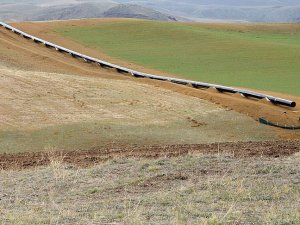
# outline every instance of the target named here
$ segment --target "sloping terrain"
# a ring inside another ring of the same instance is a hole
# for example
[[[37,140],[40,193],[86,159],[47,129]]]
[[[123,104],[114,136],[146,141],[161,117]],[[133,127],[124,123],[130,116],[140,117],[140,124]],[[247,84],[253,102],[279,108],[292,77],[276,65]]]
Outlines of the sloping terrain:
[[[176,17],[161,13],[152,9],[137,5],[109,3],[101,3],[103,4],[95,3],[83,3],[81,4],[70,5],[62,6],[55,6],[38,10],[32,15],[28,15],[25,20],[35,21],[58,20],[76,19],[91,18],[101,18],[105,17],[124,18],[136,18],[153,20],[172,21],[176,21]]]
[[[148,8],[136,5],[128,5],[122,4],[111,8],[103,13],[104,17],[119,18],[136,18],[152,20],[169,21],[177,21],[176,17],[174,16],[170,16]]]
[[[183,21],[189,20],[200,21],[210,20],[215,21],[239,21],[262,22],[299,22],[300,5],[298,0],[288,1],[278,1],[274,0],[258,1],[233,1],[229,0],[225,1],[193,1],[187,0],[183,1],[161,0],[71,0],[52,1],[46,0],[35,1],[37,0],[24,0],[20,1],[0,0],[0,20],[15,21],[25,21],[75,19],[90,18],[115,17],[137,18],[168,21],[178,20]]]
[[[299,105],[293,109],[275,106],[264,101],[254,101],[250,99],[241,98],[238,96],[226,95],[217,93],[213,90],[205,91],[192,89],[188,87],[180,86],[172,84],[141,79],[137,80],[134,81],[151,84],[158,85],[170,90],[212,101],[225,107],[234,109],[236,111],[241,112],[252,117],[257,120],[258,118],[263,117],[276,123],[299,126]],[[177,76],[152,69],[147,68],[118,59],[114,58],[103,53],[100,48],[95,49],[93,46],[89,46],[66,38],[53,31],[59,29],[73,27],[93,27],[102,24],[112,24],[110,23],[122,24],[128,22],[138,23],[141,21],[118,19],[95,19],[95,20],[50,22],[51,23],[15,23],[13,25],[28,32],[45,39],[50,40],[61,45],[96,58],[103,59],[126,67],[145,72],[167,76]],[[271,32],[289,33],[292,28],[298,25],[278,26],[261,25],[257,27],[253,26],[233,25],[222,25],[214,24],[214,28],[222,30],[226,28],[229,32],[239,30],[246,33],[249,32],[260,32],[260,29],[273,33]],[[292,96],[278,93],[266,92],[265,93],[293,100],[299,103],[299,97]],[[278,81],[272,79],[268,79],[274,84],[278,85]],[[212,24],[201,25],[205,28],[203,29],[209,28]],[[297,86],[297,82],[295,82],[291,85]],[[287,78],[285,82],[291,82]],[[289,85],[285,88],[289,90]]]
[[[237,95],[220,94],[214,90],[203,91],[173,84],[144,79],[135,79],[135,81],[150,84],[158,85],[163,88],[214,102],[228,108],[252,117],[256,120],[262,117],[275,123],[291,126],[299,126],[300,120],[299,105],[295,108],[288,108],[275,106],[264,100],[260,101],[255,101],[252,99],[247,99]],[[60,29],[71,29],[75,27],[93,27],[107,24],[110,26],[111,23],[117,24],[136,23],[142,23],[144,22],[133,20],[108,19],[102,20],[97,19],[95,20],[73,21],[67,21],[44,23],[15,23],[14,25],[19,28],[35,35],[54,42],[66,47],[91,56],[97,58],[102,59],[133,69],[150,73],[168,76],[175,76],[177,75],[164,73],[153,69],[145,68],[141,66],[108,56],[101,51],[101,47],[95,48],[91,45],[84,44],[68,39],[54,31]],[[281,136],[291,138],[291,137],[298,138],[300,133],[296,131],[290,131],[277,129]],[[239,29],[245,32],[255,27],[250,26],[236,25],[226,25],[226,27],[229,31]],[[276,93],[269,92],[267,93],[279,97],[290,99],[299,102],[299,97]],[[277,27],[265,25],[254,29],[267,29],[273,32],[272,29]],[[292,27],[298,25],[292,25],[288,26],[283,26],[281,32],[288,32]],[[215,24],[214,27],[221,30],[225,28],[224,25]],[[295,87],[294,91],[297,91],[297,82],[292,82],[291,85]],[[274,84],[279,85],[278,81],[272,79],[268,79]],[[212,25],[210,24],[203,25],[205,30],[207,29]],[[127,41],[133,44],[135,41],[129,40]],[[287,78],[284,82],[291,82]],[[159,47],[156,49],[164,49],[164,47]],[[289,86],[287,86],[285,90],[289,90]],[[220,78],[222,78],[223,73],[221,73]],[[233,69],[234,72],[239,73]],[[119,51],[121,55],[123,53]],[[134,52],[129,54],[135,54]],[[264,85],[262,82],[260,85]]]
[[[103,12],[114,6],[118,4],[118,3],[108,0],[103,0],[96,2],[85,2],[74,0],[51,1],[43,0],[39,1],[31,0],[26,0],[22,1],[0,1],[1,6],[0,11],[0,20],[11,21],[38,20],[48,20],[52,19],[54,20],[71,18],[75,18],[98,17],[102,17]]]
[[[261,126],[244,112],[263,114],[283,120],[282,114],[292,121],[290,109],[276,107],[266,102],[259,102],[234,96],[217,93],[211,90],[203,91],[177,85],[133,78],[79,60],[24,39],[0,27],[0,217],[1,224],[62,224],[66,225],[83,224],[269,224],[300,224],[299,203],[299,155],[300,141],[285,141],[278,137],[297,138],[297,133]],[[48,40],[96,57],[110,58],[96,50],[68,40],[40,26],[41,30],[27,24],[21,24],[29,31]],[[244,115],[207,101],[203,98],[242,110]],[[234,141],[233,143],[191,144],[191,143]],[[136,68],[147,71],[158,72],[130,64]],[[130,65],[125,62],[111,58],[112,61]],[[258,141],[266,139],[280,139],[277,141]]]
[[[66,5],[60,6],[62,5],[48,7],[44,7],[38,10],[34,13],[26,17],[25,20],[41,21],[54,20],[80,19],[87,18],[96,18],[103,17],[104,13],[108,10],[116,5],[117,4],[107,2],[105,3],[99,4],[87,3],[70,5]]]
[[[1,61],[0,70],[1,100],[0,146],[1,152],[41,151],[48,147],[56,147],[68,150],[86,149],[113,144],[118,146],[132,144],[142,145],[165,144],[183,144],[276,139],[276,135],[271,128],[261,125],[249,117],[226,109],[201,99],[169,90],[163,89],[144,83],[137,82],[132,78],[88,64],[57,52],[35,44],[1,28],[0,35]]]
[[[143,6],[131,4],[119,4],[118,2],[109,0],[100,0],[96,1],[90,0],[85,1],[75,0],[51,1],[43,1],[25,0],[27,1],[16,2],[0,1],[0,20],[11,21],[37,21],[56,20],[77,19],[92,18],[115,17],[137,18],[155,20],[172,21],[181,20],[181,17],[173,16],[170,14],[163,13]]]
[[[205,82],[263,90],[286,93],[300,96],[300,91],[299,87],[300,79],[298,75],[300,71],[299,61],[300,57],[300,24],[288,24],[240,25],[222,24],[174,23],[166,23],[153,21],[133,20],[119,20],[117,24],[113,21],[81,26],[74,21],[74,26],[67,26],[55,30],[64,36],[88,46],[96,48],[116,58],[148,67],[175,74],[180,77]]]
[[[266,0],[260,1],[246,0],[242,1],[234,0],[220,0],[213,1],[209,0],[205,1],[193,0],[177,1],[175,2],[171,0],[117,0],[117,2],[139,4],[147,7],[151,7],[160,11],[182,16],[196,20],[200,20],[206,19],[228,21],[238,21],[261,22],[300,22],[300,4],[298,0],[285,1],[273,0]]]

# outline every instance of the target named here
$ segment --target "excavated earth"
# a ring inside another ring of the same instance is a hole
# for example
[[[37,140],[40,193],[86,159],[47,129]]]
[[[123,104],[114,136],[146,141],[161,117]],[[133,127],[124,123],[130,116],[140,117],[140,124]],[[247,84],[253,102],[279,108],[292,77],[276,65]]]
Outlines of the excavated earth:
[[[268,157],[275,158],[293,155],[294,154],[300,151],[300,141],[264,141],[262,142],[248,142],[208,144],[184,145],[149,146],[140,147],[132,146],[109,147],[105,148],[76,151],[66,151],[29,153],[7,154],[2,154],[0,157],[0,169],[7,170],[13,170],[26,169],[38,166],[46,166],[50,164],[51,160],[60,159],[62,163],[83,167],[88,167],[103,162],[117,158],[144,158],[175,157],[191,154],[217,154],[228,155],[232,157]]]

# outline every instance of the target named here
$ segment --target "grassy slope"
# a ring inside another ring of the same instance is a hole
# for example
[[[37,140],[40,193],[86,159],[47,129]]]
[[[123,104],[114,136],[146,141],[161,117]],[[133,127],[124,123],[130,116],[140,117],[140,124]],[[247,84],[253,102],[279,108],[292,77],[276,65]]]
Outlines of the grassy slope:
[[[112,144],[121,145],[126,144],[149,145],[157,144],[206,143],[233,141],[256,141],[270,139],[275,139],[274,134],[270,128],[260,124],[244,115],[224,109],[206,101],[147,85],[139,84],[133,81],[117,80],[111,80],[95,77],[87,77],[50,73],[27,71],[5,67],[0,64],[0,88],[2,96],[0,100],[0,117],[0,153],[8,153],[30,151],[42,151],[49,146],[67,150],[88,149]]]
[[[52,162],[50,167],[19,171],[0,171],[0,220],[6,224],[205,224],[215,225],[220,224],[300,224],[300,214],[299,175],[300,171],[299,156],[278,159],[258,158],[239,159],[224,155],[214,156],[188,156],[176,158],[151,159],[120,159],[85,169],[79,169],[61,164],[61,157],[51,158]]]
[[[128,20],[115,23],[100,23],[96,26],[90,27],[69,27],[61,28],[57,31],[66,36],[92,47],[97,47],[111,56],[151,68],[179,75],[179,76],[196,80],[251,88],[286,93],[300,96],[300,90],[299,86],[300,80],[300,34],[299,30],[300,26],[296,26],[286,29],[289,25],[275,25],[266,30],[261,27],[253,25],[253,29],[243,32],[238,28],[226,29],[232,25],[215,26],[175,23],[170,23],[147,21]],[[278,30],[273,28],[277,26]]]

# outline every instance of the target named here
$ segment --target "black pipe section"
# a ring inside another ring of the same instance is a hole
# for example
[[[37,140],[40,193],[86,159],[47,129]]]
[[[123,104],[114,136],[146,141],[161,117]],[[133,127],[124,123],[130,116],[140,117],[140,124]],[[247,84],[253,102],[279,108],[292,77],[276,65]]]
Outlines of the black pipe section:
[[[283,99],[271,97],[271,96],[267,98],[269,101],[276,105],[281,105],[291,107],[296,107],[296,102]]]
[[[26,39],[31,39],[31,37],[23,34],[23,37]]]
[[[45,47],[50,48],[55,48],[55,47],[46,43],[45,42]]]
[[[137,78],[145,78],[145,76],[140,74],[134,73],[132,75]]]
[[[17,31],[14,31],[14,33],[18,34],[16,35],[21,35],[21,33]]]
[[[168,81],[168,79],[166,78],[161,77],[153,78],[149,77],[152,79],[158,80],[161,81]]]
[[[124,73],[122,74],[126,73],[130,73],[128,71],[123,69],[117,68],[116,69],[118,73]]]
[[[98,62],[92,59],[86,59],[88,63],[96,63]]]
[[[102,67],[103,68],[110,69],[114,68],[111,66],[106,64],[100,63],[98,61],[98,65]]]
[[[172,84],[173,83],[184,85],[188,85],[190,83],[183,81],[175,80],[171,80]]]
[[[73,53],[70,53],[71,56],[75,58],[83,58],[81,56]]]
[[[265,97],[258,95],[252,94],[241,92],[240,93],[240,94],[247,98],[250,98],[248,97],[253,98],[260,99],[264,99]]]
[[[62,53],[69,53],[69,52],[63,49],[59,48],[58,47],[58,51]]]
[[[228,88],[223,88],[217,87],[216,90],[222,93],[237,93],[234,89]]]
[[[35,39],[32,40],[36,43],[44,43],[42,41]]]
[[[207,89],[211,87],[203,85],[196,84],[192,84],[192,87],[198,89]]]
[[[276,124],[269,121],[263,118],[259,118],[259,122],[262,124],[271,126],[284,129],[291,130],[300,130],[300,126],[289,126]]]
[[[83,58],[86,63],[93,63],[93,61],[89,59],[85,58]]]

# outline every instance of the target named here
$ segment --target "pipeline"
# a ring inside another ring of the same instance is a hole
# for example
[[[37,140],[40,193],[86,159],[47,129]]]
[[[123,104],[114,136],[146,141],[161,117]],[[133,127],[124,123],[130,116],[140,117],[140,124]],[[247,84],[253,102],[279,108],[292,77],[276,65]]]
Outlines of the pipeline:
[[[259,122],[262,124],[275,127],[289,130],[300,130],[300,126],[293,126],[281,125],[273,123],[263,118],[259,118]]]
[[[0,26],[4,27],[4,28],[13,32],[18,35],[23,36],[24,38],[33,40],[35,43],[39,43],[44,44],[47,48],[51,48],[55,49],[60,52],[69,54],[73,57],[82,59],[86,62],[91,63],[95,63],[104,68],[112,68],[116,69],[120,73],[124,73],[129,74],[137,78],[145,78],[175,83],[181,85],[189,85],[193,87],[193,88],[202,89],[214,88],[221,93],[239,93],[243,97],[248,98],[261,99],[265,99],[270,102],[276,105],[291,107],[296,107],[296,102],[290,100],[279,98],[272,96],[246,90],[230,87],[214,84],[189,80],[179,79],[168,77],[166,77],[145,73],[133,70],[101,60],[97,59],[91,57],[71,50],[60,46],[55,44],[33,36],[0,21]]]

